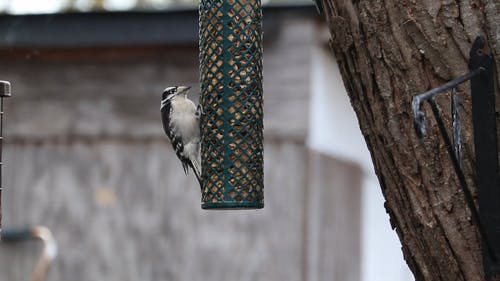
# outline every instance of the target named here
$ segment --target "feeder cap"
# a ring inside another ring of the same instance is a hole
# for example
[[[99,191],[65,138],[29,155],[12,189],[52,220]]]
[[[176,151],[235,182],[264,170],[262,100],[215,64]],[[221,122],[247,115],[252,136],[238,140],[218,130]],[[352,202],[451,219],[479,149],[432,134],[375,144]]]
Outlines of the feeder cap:
[[[4,81],[0,80],[0,97],[10,97],[11,95],[11,85],[9,81]]]

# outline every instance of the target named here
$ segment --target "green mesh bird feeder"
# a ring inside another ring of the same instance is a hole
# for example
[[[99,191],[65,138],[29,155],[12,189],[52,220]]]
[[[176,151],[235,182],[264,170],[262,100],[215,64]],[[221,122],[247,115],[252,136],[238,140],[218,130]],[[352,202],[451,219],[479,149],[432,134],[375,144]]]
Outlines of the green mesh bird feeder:
[[[200,0],[199,13],[199,31],[201,94],[200,100],[204,113],[201,118],[201,151],[203,192],[202,197],[202,209],[260,208],[264,207],[263,198],[263,101],[262,78],[262,10],[260,0]]]

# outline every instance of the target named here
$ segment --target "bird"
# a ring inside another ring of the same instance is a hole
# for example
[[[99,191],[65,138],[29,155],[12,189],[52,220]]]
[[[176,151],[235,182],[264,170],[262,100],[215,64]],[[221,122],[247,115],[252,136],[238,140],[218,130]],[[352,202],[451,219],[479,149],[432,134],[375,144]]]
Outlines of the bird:
[[[193,170],[202,191],[200,149],[200,132],[199,121],[203,111],[200,105],[196,106],[194,102],[187,97],[187,95],[191,87],[189,86],[172,86],[167,88],[162,92],[161,106],[160,110],[164,130],[169,139],[176,154],[182,164],[183,170],[187,176],[190,167]]]

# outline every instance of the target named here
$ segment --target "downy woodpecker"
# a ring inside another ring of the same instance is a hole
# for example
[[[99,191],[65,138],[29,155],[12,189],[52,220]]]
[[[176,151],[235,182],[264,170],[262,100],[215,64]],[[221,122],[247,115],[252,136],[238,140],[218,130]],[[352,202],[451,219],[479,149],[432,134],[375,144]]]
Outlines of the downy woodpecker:
[[[200,106],[196,107],[194,103],[187,96],[190,87],[182,86],[167,87],[162,94],[161,107],[161,114],[164,131],[169,138],[175,151],[177,156],[181,161],[184,171],[187,175],[189,167],[191,167],[202,189],[201,180],[200,149],[200,136],[199,119],[202,111]]]

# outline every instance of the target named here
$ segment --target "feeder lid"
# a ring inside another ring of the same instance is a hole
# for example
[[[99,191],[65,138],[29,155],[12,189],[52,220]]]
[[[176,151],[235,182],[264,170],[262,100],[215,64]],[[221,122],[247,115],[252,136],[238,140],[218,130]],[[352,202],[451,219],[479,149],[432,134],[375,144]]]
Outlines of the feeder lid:
[[[0,97],[10,97],[11,95],[11,85],[9,81],[4,81],[0,80]]]

